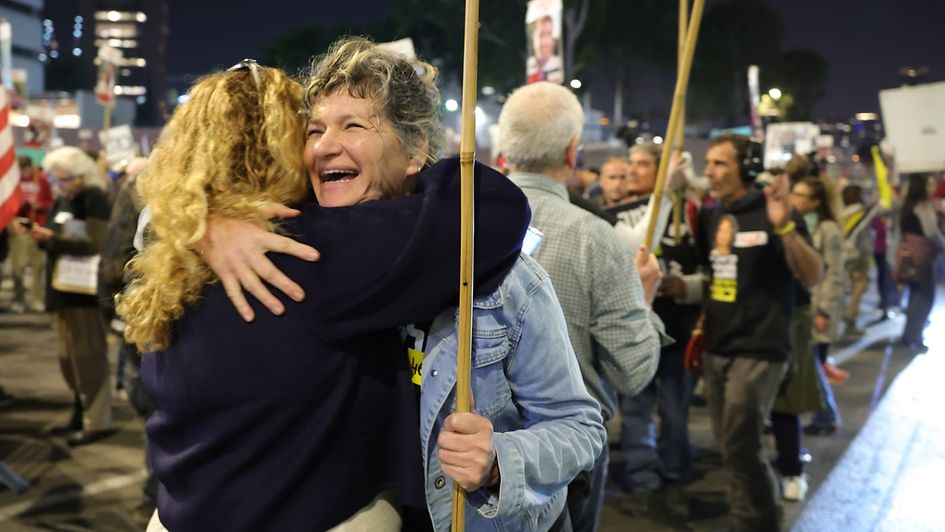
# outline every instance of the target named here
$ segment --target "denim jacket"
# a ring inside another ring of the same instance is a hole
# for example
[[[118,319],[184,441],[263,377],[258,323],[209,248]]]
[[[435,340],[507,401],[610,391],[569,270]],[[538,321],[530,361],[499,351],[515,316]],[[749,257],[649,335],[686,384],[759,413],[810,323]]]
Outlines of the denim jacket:
[[[580,471],[591,469],[606,440],[599,404],[587,392],[568,335],[564,317],[547,273],[530,257],[522,255],[497,291],[473,301],[472,389],[475,412],[489,419],[494,428],[493,444],[501,476],[499,488],[482,488],[467,495],[466,529],[472,531],[507,531],[548,530],[565,508],[567,485]],[[424,462],[427,506],[437,531],[450,530],[452,480],[441,471],[436,440],[446,417],[454,410],[457,348],[456,308],[440,314],[432,324],[423,365],[420,430]]]

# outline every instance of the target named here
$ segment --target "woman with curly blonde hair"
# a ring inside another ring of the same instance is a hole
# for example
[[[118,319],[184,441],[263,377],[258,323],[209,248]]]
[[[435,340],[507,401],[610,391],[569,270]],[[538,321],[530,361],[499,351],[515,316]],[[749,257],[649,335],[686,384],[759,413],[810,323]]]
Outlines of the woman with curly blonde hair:
[[[229,72],[210,75],[198,81],[190,93],[190,102],[181,106],[161,135],[159,147],[150,158],[149,169],[138,181],[138,189],[147,202],[151,215],[150,227],[156,238],[133,262],[132,270],[141,278],[121,304],[121,313],[131,316],[125,334],[128,341],[147,351],[165,349],[169,343],[171,323],[183,314],[185,306],[196,301],[212,273],[193,248],[204,235],[208,216],[223,216],[251,221],[263,227],[272,227],[263,214],[268,203],[298,204],[311,193],[301,158],[304,143],[304,122],[297,110],[301,100],[301,86],[277,69],[256,67],[251,76],[244,72]]]
[[[281,297],[282,316],[262,311],[251,325],[234,312],[224,289],[194,250],[206,237],[207,220],[232,220],[268,230],[269,202],[296,203],[310,198],[301,163],[304,132],[300,104],[301,87],[277,70],[245,62],[242,68],[201,78],[191,90],[191,99],[177,109],[154,151],[148,172],[140,177],[139,189],[151,212],[152,240],[130,266],[132,280],[116,309],[128,324],[127,338],[145,352],[140,374],[156,410],[146,425],[155,475],[159,478],[158,508],[150,527],[160,531],[162,521],[170,530],[327,530],[340,525],[373,530],[399,530],[398,504],[425,508],[416,399],[396,325],[432,319],[457,296],[459,189],[457,164],[434,168],[418,177],[422,193],[345,208],[325,209],[308,200],[275,227],[298,241],[295,246],[316,246],[324,256],[315,265],[280,252],[269,255],[275,266],[290,274],[311,297],[300,303]],[[528,217],[527,201],[515,186],[498,174],[481,171],[478,194],[493,215],[476,228],[492,244],[477,258],[478,288],[493,291],[517,258]],[[433,258],[423,253],[429,247],[457,249],[457,253]]]

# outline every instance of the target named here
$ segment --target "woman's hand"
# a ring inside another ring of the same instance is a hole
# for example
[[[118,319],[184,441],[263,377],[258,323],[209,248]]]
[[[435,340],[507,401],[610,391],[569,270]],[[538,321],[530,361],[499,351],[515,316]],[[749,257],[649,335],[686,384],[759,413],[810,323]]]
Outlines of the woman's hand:
[[[318,251],[311,247],[262,229],[251,223],[233,219],[210,217],[207,222],[206,234],[196,247],[206,263],[220,279],[229,298],[240,315],[248,322],[254,320],[254,313],[243,294],[244,289],[250,293],[273,313],[280,316],[284,311],[284,305],[266,287],[263,281],[275,287],[296,301],[300,301],[306,297],[301,287],[286,276],[264,255],[268,252],[284,253],[308,261],[319,260]],[[263,212],[269,218],[291,218],[298,215],[299,211],[277,204],[272,204]]]
[[[29,234],[36,242],[40,243],[44,243],[48,241],[54,234],[52,230],[48,228],[34,224],[29,230]]]
[[[493,427],[488,419],[473,413],[454,413],[447,417],[437,440],[439,448],[438,453],[443,472],[461,486],[465,491],[470,492],[484,486],[488,487],[498,485],[500,478],[494,449],[492,445]]]

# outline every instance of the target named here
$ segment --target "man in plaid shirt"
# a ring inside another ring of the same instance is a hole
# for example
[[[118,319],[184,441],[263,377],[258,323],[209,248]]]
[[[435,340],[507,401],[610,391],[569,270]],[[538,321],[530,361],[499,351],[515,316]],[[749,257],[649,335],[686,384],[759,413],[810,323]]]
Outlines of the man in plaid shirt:
[[[499,118],[499,131],[501,150],[511,169],[510,179],[526,192],[533,215],[531,225],[545,236],[533,255],[548,272],[565,315],[570,338],[589,392],[600,403],[604,420],[609,419],[615,410],[612,389],[624,395],[635,395],[651,381],[658,364],[662,324],[649,308],[661,276],[655,260],[646,249],[637,253],[619,238],[613,227],[593,214],[571,204],[564,183],[575,172],[583,122],[583,111],[576,97],[568,89],[546,82],[538,82],[519,88],[508,99]],[[581,490],[573,483],[569,493],[569,511],[574,531],[595,530],[602,502],[608,459],[606,445]]]

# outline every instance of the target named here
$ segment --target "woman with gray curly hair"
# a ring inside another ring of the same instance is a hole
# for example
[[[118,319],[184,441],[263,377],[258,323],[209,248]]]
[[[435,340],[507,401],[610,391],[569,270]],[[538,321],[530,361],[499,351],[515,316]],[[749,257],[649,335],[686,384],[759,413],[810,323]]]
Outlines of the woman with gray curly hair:
[[[66,268],[67,255],[85,257],[97,255],[102,248],[110,212],[105,193],[106,181],[98,172],[94,161],[77,147],[62,147],[51,152],[44,158],[43,167],[58,192],[58,198],[47,220],[46,227],[32,225],[28,232],[48,253],[46,308],[53,312],[59,335],[59,353],[60,369],[67,384],[74,393],[74,407],[72,417],[66,425],[52,428],[51,432],[68,434],[67,443],[73,446],[89,443],[110,433],[111,423],[110,389],[108,375],[106,328],[94,287],[71,286],[57,278],[60,268]]]
[[[432,320],[418,320],[402,328],[403,345],[397,361],[411,369],[418,411],[423,480],[417,488],[427,496],[419,509],[404,500],[404,530],[449,530],[451,518],[451,483],[459,484],[468,494],[465,513],[467,531],[569,529],[565,502],[568,483],[580,472],[591,468],[606,441],[598,403],[588,394],[568,336],[564,316],[546,272],[531,257],[516,254],[515,263],[499,276],[502,284],[485,289],[477,280],[477,299],[473,302],[472,393],[476,400],[475,412],[453,413],[457,370],[456,300],[448,301]],[[430,173],[445,171],[458,174],[458,160],[448,159],[431,166],[441,141],[434,68],[426,63],[412,63],[362,38],[347,38],[335,43],[314,65],[307,80],[303,106],[308,116],[307,137],[303,158],[320,205],[334,211],[378,199],[397,201],[424,191]],[[483,234],[481,225],[495,224],[508,214],[480,201],[485,198],[477,191],[477,209],[489,216],[477,216],[476,271],[480,273],[479,255],[493,253],[497,240]],[[422,250],[425,263],[455,256],[457,246],[425,243]],[[423,279],[422,297],[433,283],[457,273],[442,270],[433,275],[415,270],[406,280]],[[219,273],[221,246],[204,245],[201,250],[209,265]],[[445,225],[459,220],[458,208],[436,220],[435,235],[454,230]],[[244,247],[245,239],[233,234],[211,239],[234,248]],[[477,167],[477,187],[483,188],[489,169]],[[399,298],[396,307],[410,304]]]

